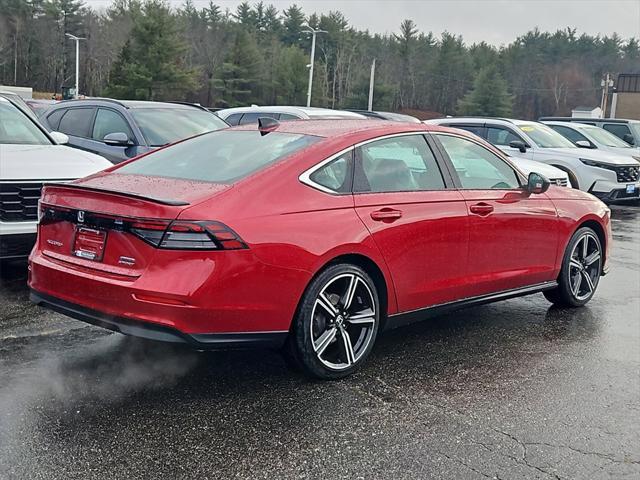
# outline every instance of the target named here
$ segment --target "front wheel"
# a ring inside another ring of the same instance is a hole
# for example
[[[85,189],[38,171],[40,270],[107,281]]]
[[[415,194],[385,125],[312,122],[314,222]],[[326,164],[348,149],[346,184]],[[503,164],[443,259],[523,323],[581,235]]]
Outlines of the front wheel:
[[[304,295],[294,323],[287,347],[287,353],[307,374],[323,379],[335,379],[347,376],[359,367],[369,355],[376,338],[380,322],[380,317],[378,293],[373,282],[367,273],[358,266],[347,264],[338,264],[327,268],[312,281]]]
[[[597,235],[591,228],[583,227],[574,233],[568,245],[564,255],[562,267],[558,279],[558,287],[544,292],[545,297],[555,305],[566,307],[578,307],[586,304],[594,295],[602,272],[603,252],[601,243]]]

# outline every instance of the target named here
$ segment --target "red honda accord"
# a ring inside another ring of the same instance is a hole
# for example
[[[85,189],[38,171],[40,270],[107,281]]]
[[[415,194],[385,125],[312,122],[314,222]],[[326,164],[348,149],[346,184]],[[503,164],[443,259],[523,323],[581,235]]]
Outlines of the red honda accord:
[[[344,377],[364,362],[381,330],[454,308],[540,292],[557,305],[577,307],[590,301],[606,268],[611,238],[609,209],[595,197],[574,189],[550,186],[548,180],[532,172],[527,179],[501,152],[474,136],[444,127],[365,120],[277,122],[261,118],[259,123],[208,133],[176,144],[73,183],[45,186],[41,202],[38,242],[30,258],[30,283],[33,301],[78,319],[129,335],[189,344],[198,349],[255,346],[280,347],[309,374],[322,378]]]

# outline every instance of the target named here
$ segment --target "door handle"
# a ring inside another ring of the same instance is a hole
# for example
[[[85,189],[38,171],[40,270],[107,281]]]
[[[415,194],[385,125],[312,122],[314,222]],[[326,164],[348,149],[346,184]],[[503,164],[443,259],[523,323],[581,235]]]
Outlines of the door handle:
[[[402,217],[402,211],[390,208],[383,208],[383,209],[371,212],[370,217],[375,221],[392,221]]]
[[[471,206],[470,209],[471,213],[482,216],[484,216],[488,215],[494,211],[494,207],[492,205],[482,202]]]

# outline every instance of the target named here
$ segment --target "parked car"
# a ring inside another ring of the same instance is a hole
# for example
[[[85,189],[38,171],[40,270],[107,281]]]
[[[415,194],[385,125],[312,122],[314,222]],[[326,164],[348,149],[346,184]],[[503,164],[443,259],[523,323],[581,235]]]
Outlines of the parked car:
[[[11,102],[15,105],[19,106],[19,107],[24,113],[37,120],[37,116],[33,110],[31,110],[25,100],[21,96],[14,92],[2,90],[0,90],[0,96]]]
[[[420,319],[431,313],[542,291],[553,304],[576,307],[590,301],[607,266],[611,241],[610,210],[596,198],[581,191],[554,186],[535,172],[526,177],[499,150],[465,132],[425,125],[394,122],[327,121],[278,122],[267,117],[257,125],[245,125],[206,134],[162,149],[106,172],[66,185],[50,185],[44,189],[38,245],[30,257],[32,301],[84,321],[131,335],[189,344],[198,349],[259,346],[284,347],[290,358],[312,376],[335,379],[351,373],[364,362],[381,330]]]
[[[190,104],[102,99],[84,99],[59,102],[47,110],[41,117],[43,124],[50,130],[57,130],[69,136],[69,146],[101,155],[113,163],[118,163],[162,146],[199,134],[224,128],[228,126],[224,121],[202,107]]]
[[[349,111],[363,115],[367,117],[384,120],[394,121],[415,123],[419,123],[421,121],[419,119],[410,115],[392,112],[376,111],[363,110],[353,109],[349,109]]]
[[[38,117],[42,116],[43,113],[53,105],[57,104],[58,102],[57,100],[37,99],[29,99],[24,101],[27,105],[36,115]]]
[[[640,121],[628,119],[603,119],[583,117],[542,117],[538,120],[543,122],[552,121],[557,121],[582,123],[599,127],[610,132],[631,145],[640,146]]]
[[[626,201],[640,199],[640,163],[632,158],[603,151],[580,149],[564,137],[549,127],[539,122],[497,118],[468,117],[470,118],[446,118],[427,121],[429,123],[465,129],[483,138],[510,155],[548,164],[565,171],[569,176],[572,186],[590,193],[605,201]]]
[[[215,114],[232,126],[256,123],[259,117],[269,117],[279,121],[306,119],[366,119],[367,117],[353,112],[312,107],[272,106],[261,106],[253,105],[249,107],[238,107],[219,110]]]
[[[66,135],[55,132],[50,134],[27,112],[28,108],[14,102],[4,94],[0,94],[0,260],[26,258],[35,243],[38,215],[37,210],[41,189],[44,182],[53,181],[69,181],[94,173],[112,165],[104,158],[61,145],[66,139]]]
[[[580,148],[601,150],[617,154],[623,156],[630,156],[635,160],[640,161],[640,148],[632,146],[620,138],[601,128],[591,125],[572,122],[545,121],[544,123],[569,140],[575,145]]]

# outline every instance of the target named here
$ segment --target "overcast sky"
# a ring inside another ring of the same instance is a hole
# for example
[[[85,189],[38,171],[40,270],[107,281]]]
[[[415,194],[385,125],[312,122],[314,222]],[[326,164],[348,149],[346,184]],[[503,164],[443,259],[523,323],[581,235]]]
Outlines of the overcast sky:
[[[484,40],[495,45],[507,44],[523,33],[536,27],[552,31],[569,26],[582,33],[610,35],[615,32],[626,38],[634,36],[640,38],[640,0],[291,0],[265,0],[264,4],[273,4],[281,10],[294,3],[302,7],[307,15],[314,12],[325,13],[331,10],[340,10],[354,27],[376,33],[397,33],[400,22],[406,18],[412,18],[422,31],[432,31],[438,34],[445,30],[462,35],[468,44]],[[239,0],[214,0],[215,4],[234,12]],[[85,4],[102,9],[109,4],[110,0],[85,0]],[[209,0],[192,0],[198,8],[208,5]],[[171,0],[171,5],[180,6],[184,0]]]

